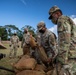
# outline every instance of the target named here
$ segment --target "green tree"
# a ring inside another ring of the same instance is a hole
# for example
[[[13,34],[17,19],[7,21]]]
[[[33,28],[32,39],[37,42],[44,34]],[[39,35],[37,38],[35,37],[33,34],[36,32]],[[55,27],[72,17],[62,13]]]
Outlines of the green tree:
[[[17,27],[14,25],[6,25],[4,26],[8,32],[8,36],[11,36],[12,35],[15,30],[16,32],[19,31],[18,27]]]
[[[34,37],[35,35],[35,30],[32,26],[28,25],[25,25],[25,26],[21,28],[22,32],[24,31],[24,28],[28,28],[28,30]]]
[[[6,28],[5,28],[2,26],[0,26],[0,36],[2,40],[7,40],[8,36],[8,34]]]
[[[22,39],[22,31],[18,29],[20,28],[16,27],[16,25],[6,25],[4,26],[8,32],[8,40],[10,36],[11,37],[14,32],[17,32],[17,34],[20,40]]]

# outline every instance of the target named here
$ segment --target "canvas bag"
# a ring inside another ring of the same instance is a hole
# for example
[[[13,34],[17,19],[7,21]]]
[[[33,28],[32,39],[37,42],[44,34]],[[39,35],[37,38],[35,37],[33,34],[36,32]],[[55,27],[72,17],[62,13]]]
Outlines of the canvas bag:
[[[26,56],[24,55],[15,65],[14,63],[14,68],[18,69],[18,70],[31,69],[33,70],[35,67],[37,63],[35,59],[33,58],[28,57],[30,56]]]
[[[22,71],[16,74],[17,75],[45,75],[45,73],[39,71],[31,70],[26,70]]]

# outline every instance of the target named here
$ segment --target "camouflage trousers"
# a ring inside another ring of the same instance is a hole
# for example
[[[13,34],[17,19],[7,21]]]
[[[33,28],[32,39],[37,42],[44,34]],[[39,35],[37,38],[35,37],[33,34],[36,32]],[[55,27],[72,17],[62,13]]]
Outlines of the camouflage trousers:
[[[76,75],[76,61],[74,59],[72,60],[71,59],[68,59],[68,61],[66,61],[66,52],[64,53],[63,54],[57,57],[58,62],[61,64],[59,69],[61,69],[61,71],[63,71],[63,75]],[[59,75],[62,75],[62,74],[59,74]],[[59,67],[59,66],[58,66]],[[60,71],[60,70],[59,70]],[[60,72],[59,72],[60,73]]]
[[[18,48],[18,46],[14,45],[13,44],[10,48],[9,58],[10,57],[16,57]]]

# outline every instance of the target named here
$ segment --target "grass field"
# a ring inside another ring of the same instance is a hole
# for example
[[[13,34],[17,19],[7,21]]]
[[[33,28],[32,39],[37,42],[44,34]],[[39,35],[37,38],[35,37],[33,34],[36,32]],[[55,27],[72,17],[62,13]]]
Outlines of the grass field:
[[[7,49],[0,49],[0,53],[6,54],[6,57],[0,60],[0,66],[2,66],[9,69],[13,70],[13,68],[11,64],[17,61],[19,59],[16,57],[17,58],[11,58],[11,60],[8,56],[10,51],[9,42],[5,41],[7,42],[2,42],[3,44]],[[5,70],[1,70],[0,68],[0,75],[14,75],[16,74]],[[21,46],[20,46],[17,52],[17,56],[23,55],[22,54],[22,51]],[[76,72],[76,64],[72,66],[74,67],[71,69],[75,69]],[[75,64],[76,62],[76,61],[74,61]],[[21,43],[20,42],[20,44],[21,44]],[[72,60],[71,61],[73,62]]]
[[[0,66],[2,66],[13,70],[13,66],[12,68],[11,64],[12,63],[18,60],[16,59],[18,58],[13,58],[11,59],[7,56],[9,56],[10,49],[9,44],[10,43],[6,41],[1,43],[8,49],[0,49],[0,53],[6,54],[6,57],[0,60]],[[2,70],[0,68],[0,75],[16,75],[13,73],[8,71]],[[22,49],[20,47],[22,46],[20,46],[17,52],[17,56],[18,56],[22,55]]]

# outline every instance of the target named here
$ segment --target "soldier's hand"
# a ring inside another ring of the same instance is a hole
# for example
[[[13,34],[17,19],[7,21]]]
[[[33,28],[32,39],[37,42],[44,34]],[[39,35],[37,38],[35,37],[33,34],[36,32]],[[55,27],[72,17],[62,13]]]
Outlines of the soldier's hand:
[[[12,46],[10,45],[9,45],[10,47]]]
[[[19,44],[18,47],[19,49]]]
[[[52,62],[52,58],[48,58],[47,61],[48,63]]]

